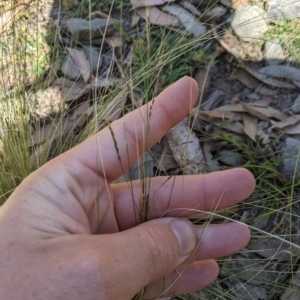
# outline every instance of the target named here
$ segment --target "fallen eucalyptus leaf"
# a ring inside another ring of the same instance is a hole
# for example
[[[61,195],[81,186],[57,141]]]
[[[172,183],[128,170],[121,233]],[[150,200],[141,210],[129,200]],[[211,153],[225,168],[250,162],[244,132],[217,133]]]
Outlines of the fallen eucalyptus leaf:
[[[300,76],[300,70],[292,67],[279,65],[273,65],[271,66],[267,66],[260,69],[259,68],[259,72],[265,75],[270,76],[277,78],[282,78],[292,80],[299,80]]]
[[[258,87],[255,91],[256,93],[267,96],[272,96],[276,94],[276,91],[272,90],[269,88],[265,86],[262,86],[262,85]]]
[[[199,114],[197,108],[196,108],[191,111],[191,115],[194,117],[193,129],[197,131],[203,132],[201,124],[201,121],[218,126],[221,129],[223,129],[231,131],[240,134],[244,134],[244,132],[243,125],[239,122],[227,122],[222,120],[218,118],[213,118],[203,114]]]
[[[116,78],[102,78],[98,77],[100,78],[95,78],[95,80],[89,85],[93,88],[99,88],[106,87],[106,88],[114,86],[120,82],[120,79]]]
[[[122,44],[122,40],[119,34],[118,33],[114,33],[114,34],[109,36],[105,38],[105,40],[110,47],[112,48],[121,47],[123,43]]]
[[[245,134],[249,137],[255,142],[256,142],[256,137],[257,129],[258,119],[254,117],[250,116],[246,114],[243,114],[243,122],[244,130]]]
[[[140,16],[139,16],[135,14],[132,16],[131,23],[131,27],[133,27],[137,26],[138,23],[140,19]]]
[[[254,90],[259,87],[259,81],[244,70],[240,68],[236,71],[236,76],[235,76],[237,80],[238,80],[244,85],[248,88]]]
[[[242,114],[236,113],[229,111],[223,111],[220,109],[216,110],[208,111],[199,111],[199,114],[203,114],[213,118],[218,118],[223,120],[226,119],[231,119],[235,121],[242,121],[243,119],[243,118]]]
[[[296,123],[298,124],[292,125],[292,126],[287,128],[285,132],[287,134],[292,135],[296,135],[300,134],[300,123]]]
[[[90,76],[90,72],[91,72],[90,68],[90,64],[88,60],[84,51],[72,48],[66,48],[73,60],[76,65],[79,69],[82,75],[85,82],[86,82],[89,80]]]
[[[210,94],[205,102],[200,104],[201,109],[204,110],[208,110],[206,111],[213,109],[211,108],[217,107],[219,103],[223,100],[221,96],[223,96],[224,92],[222,90],[218,90],[216,89]]]
[[[142,7],[146,7],[159,5],[163,5],[163,4],[176,1],[177,0],[130,0],[133,9],[134,9]]]
[[[205,159],[207,167],[207,171],[209,172],[213,172],[221,170],[220,169],[218,160],[214,159],[216,160],[213,159],[212,150],[211,152],[213,145],[214,144],[210,141],[208,141],[203,143],[203,152]]]
[[[86,121],[87,117],[87,113],[90,106],[89,101],[86,101],[74,109],[73,113],[64,118],[60,118],[57,123],[51,123],[40,127],[36,132],[32,134],[30,142],[30,146],[38,145],[44,143],[47,139],[53,140],[62,135],[67,134],[74,129],[82,125]]]
[[[203,14],[198,10],[196,6],[195,6],[189,1],[185,0],[181,0],[177,2],[193,14],[199,17]]]
[[[37,108],[36,106],[35,113],[41,118],[45,118],[52,114],[60,111],[64,106],[65,102],[72,101],[78,99],[90,91],[90,89],[87,84],[82,81],[76,83],[67,79],[63,78],[58,78],[46,89],[36,91],[34,98],[37,103]]]
[[[199,174],[204,172],[205,168],[205,162],[203,154],[200,145],[199,141],[196,135],[189,127],[189,119],[187,117],[171,129],[167,135],[167,138],[175,159],[179,165],[182,169],[184,174]]]
[[[144,8],[140,8],[136,9],[137,14],[145,20],[150,22],[152,24],[159,25],[167,27],[174,27],[172,26],[179,27],[181,24],[179,20],[179,19],[164,12],[155,7],[142,7]]]
[[[156,144],[155,146],[151,148],[152,152],[152,155],[156,158],[155,160],[155,164],[154,164],[157,169],[163,172],[165,172],[171,169],[178,168],[178,165],[174,157],[169,145],[168,141],[166,137],[164,137],[161,141],[161,142]]]
[[[201,36],[206,33],[206,26],[200,23],[196,17],[192,14],[187,11],[181,6],[177,4],[171,4],[164,7],[163,10],[177,17],[180,21],[183,27],[196,38]]]
[[[118,119],[119,119],[120,116],[124,109],[124,105],[125,105],[127,99],[127,95],[120,98],[121,99],[116,99],[108,104],[105,109],[105,114],[104,119],[109,121],[112,122]]]
[[[245,70],[250,74],[260,81],[266,84],[279,88],[292,89],[296,89],[295,85],[278,80],[274,78],[269,77],[249,67],[245,67]]]
[[[282,120],[286,118],[286,117],[284,114],[277,110],[269,106],[264,106],[266,107],[260,106],[258,106],[254,104],[249,104],[242,102],[240,102],[240,103],[245,110],[251,115],[263,120],[269,121],[269,118],[274,118],[280,120]]]
[[[274,123],[270,129],[283,129],[296,124],[299,122],[300,122],[300,115],[293,115],[279,122]]]

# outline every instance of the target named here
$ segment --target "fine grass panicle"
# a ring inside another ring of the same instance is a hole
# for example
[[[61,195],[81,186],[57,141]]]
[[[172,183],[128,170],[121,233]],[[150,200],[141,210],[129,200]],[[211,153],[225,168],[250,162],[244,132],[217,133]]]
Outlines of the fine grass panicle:
[[[189,119],[190,128],[186,143],[187,148],[193,129],[203,150],[209,145],[211,160],[205,155],[205,171],[228,169],[233,166],[224,163],[214,164],[229,156],[238,157],[239,165],[248,169],[255,175],[257,185],[254,194],[243,203],[231,208],[209,212],[195,211],[196,217],[190,219],[196,224],[243,222],[250,226],[252,236],[250,244],[238,253],[229,257],[219,259],[220,274],[215,283],[203,290],[187,295],[175,296],[171,299],[199,299],[300,299],[300,290],[298,286],[300,249],[299,220],[299,208],[300,186],[298,173],[299,155],[296,160],[293,176],[286,177],[280,168],[289,157],[280,145],[286,140],[285,132],[273,134],[274,119],[266,117],[263,121],[269,121],[268,143],[260,136],[251,138],[232,123],[241,122],[249,110],[234,111],[245,115],[232,114],[229,118],[204,115],[201,111],[210,111],[217,107],[231,104],[250,103],[261,100],[262,96],[274,97],[273,106],[281,108],[276,96],[282,94],[281,87],[271,86],[265,82],[240,84],[237,74],[246,65],[256,70],[264,65],[263,58],[256,61],[244,59],[241,65],[240,57],[247,57],[248,49],[258,49],[257,58],[267,41],[276,39],[281,43],[288,66],[299,67],[300,28],[298,19],[285,19],[268,24],[268,30],[255,41],[232,45],[228,54],[219,44],[216,35],[221,36],[228,32],[234,36],[234,29],[230,25],[233,12],[238,9],[238,4],[267,9],[267,1],[194,1],[178,1],[184,11],[194,16],[196,22],[206,26],[205,33],[197,36],[186,26],[165,26],[150,15],[152,7],[165,14],[164,6],[172,6],[172,2],[164,1],[159,6],[148,6],[143,17],[143,5],[137,6],[137,1],[122,0],[108,1],[93,0],[75,1],[67,0],[46,2],[33,0],[18,1],[1,1],[0,6],[0,155],[0,203],[4,203],[25,177],[54,157],[70,149],[101,129],[108,126],[114,141],[114,147],[121,165],[118,142],[115,137],[111,122],[154,99],[165,88],[185,75],[195,77],[199,84],[199,98],[196,105],[197,114]],[[185,174],[184,166],[175,161],[171,150],[165,146],[166,138],[148,151],[155,157],[150,159],[143,155],[138,162],[138,177],[141,181],[140,210],[135,213],[137,222],[146,222],[151,214],[151,175],[166,175],[166,182],[172,180],[178,175]],[[116,21],[113,25],[114,37],[102,33],[108,31],[108,24],[97,38],[91,38],[92,27],[88,30],[89,38],[78,40],[71,34],[67,23],[70,18],[93,20],[100,18]],[[73,78],[62,70],[70,48],[81,50],[90,47],[86,55],[91,57],[96,47],[98,55],[90,66],[84,72],[89,73],[87,81],[82,69],[73,66],[73,73],[79,69],[78,77]],[[149,149],[149,138],[151,130],[148,125],[154,114],[155,99],[148,107],[144,122],[144,139],[143,150]],[[132,191],[133,173],[129,171],[120,181],[127,181]],[[143,299],[147,287],[133,299]],[[162,150],[159,157],[154,154],[160,146]],[[259,105],[267,107],[271,104],[266,101]],[[287,89],[290,98],[297,96]],[[291,107],[283,108],[284,113]],[[242,52],[238,59],[234,56]]]

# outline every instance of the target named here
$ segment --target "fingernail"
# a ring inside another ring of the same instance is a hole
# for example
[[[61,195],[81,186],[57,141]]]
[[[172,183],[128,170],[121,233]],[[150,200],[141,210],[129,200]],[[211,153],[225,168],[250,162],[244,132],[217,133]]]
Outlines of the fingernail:
[[[181,258],[185,258],[190,254],[192,253],[196,246],[196,233],[194,227],[191,222],[186,219],[176,219],[170,223],[170,227],[174,233],[178,241],[180,252],[180,256]]]

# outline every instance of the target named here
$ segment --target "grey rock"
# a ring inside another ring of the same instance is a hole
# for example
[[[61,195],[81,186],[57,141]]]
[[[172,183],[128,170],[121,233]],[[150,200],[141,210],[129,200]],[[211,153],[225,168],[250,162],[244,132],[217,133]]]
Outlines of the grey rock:
[[[106,72],[110,70],[112,60],[113,56],[112,55],[112,51],[109,51],[109,52],[102,54],[101,53],[102,62],[100,70],[99,68],[99,73],[101,76],[105,76]]]
[[[52,5],[46,4],[42,9],[41,13],[43,14],[41,15],[45,18],[43,19],[50,19],[51,17],[53,8]]]
[[[255,93],[250,93],[247,95],[247,99],[254,101],[257,101],[261,99],[261,96],[254,92]]]
[[[229,8],[233,7],[232,6],[232,0],[220,0],[220,3]]]
[[[255,227],[259,229],[266,229],[267,226],[269,222],[270,216],[268,215],[263,215],[265,214],[261,215],[256,218],[255,218],[253,222]]]
[[[289,281],[290,281],[290,285],[289,286],[282,295],[281,294],[280,300],[299,300],[300,288],[300,268],[299,268]]]
[[[212,172],[219,171],[220,169],[219,164],[217,160],[213,160],[213,155],[212,157],[211,151],[213,144],[211,141],[206,141],[208,142],[204,142],[202,147],[203,151],[203,152],[207,166],[207,172]]]
[[[299,114],[300,112],[300,95],[298,95],[296,99],[295,98],[294,103],[292,107],[291,106],[291,110],[294,112],[292,113]]]
[[[200,6],[198,5],[202,5],[205,6],[209,4],[211,6],[212,6],[218,3],[218,0],[191,0],[190,2],[194,4]]]
[[[203,103],[202,100],[205,99],[205,96],[208,89],[210,85],[211,81],[212,74],[211,69],[201,68],[199,68],[196,73],[195,78],[196,82],[197,80],[199,91],[198,98],[199,98],[196,105],[198,105],[200,101]],[[201,97],[202,95],[202,99]]]
[[[61,72],[68,78],[73,80],[77,80],[81,75],[80,69],[77,67],[72,58],[70,55],[66,55],[62,63],[61,68]]]
[[[208,97],[207,100],[203,101],[205,102],[201,104],[201,110],[205,110],[206,111],[211,110],[215,108],[222,102],[224,93],[222,90],[215,89]]]
[[[78,40],[88,40],[104,36],[104,34],[110,34],[114,32],[115,31],[114,22],[111,20],[97,18],[90,21],[78,18],[70,18],[69,20],[68,18],[66,25],[68,30],[72,36]]]
[[[153,177],[154,175],[153,169],[154,165],[154,161],[151,154],[149,152],[145,152],[139,159],[129,170],[129,172],[131,180],[136,180],[142,178],[149,177]]]
[[[266,65],[277,65],[283,63],[285,60],[285,56],[283,52],[283,50],[278,39],[274,39],[274,40],[267,41],[265,44],[264,51],[264,56],[266,61]]]
[[[294,80],[292,81],[295,86],[300,89],[300,80]]]
[[[268,29],[268,26],[264,17],[264,13],[265,13],[263,9],[255,5],[253,6],[249,6],[239,5],[234,12],[232,18],[231,25],[234,30],[235,34],[242,40],[246,42],[255,42],[259,40]]]
[[[261,286],[265,285],[275,280],[277,276],[273,269],[274,266],[267,261],[262,260],[260,256],[253,254],[252,253],[250,258],[244,257],[240,254],[233,256],[231,260],[226,260],[222,265],[220,269],[220,275],[225,277],[229,277],[229,280],[236,284],[235,276],[237,276],[239,281],[245,281],[250,282],[254,285]],[[232,276],[233,272],[237,272],[238,269],[238,274],[234,273],[236,275]],[[257,299],[256,297],[251,299]]]
[[[258,299],[263,300],[267,299],[267,293],[268,295],[266,288],[262,287],[255,286],[248,283],[236,283],[231,290],[235,297],[240,300],[249,300]]]
[[[266,120],[261,120],[263,121],[259,121],[258,124],[258,128],[262,129],[266,129],[270,128],[270,122]]]
[[[98,70],[102,63],[102,59],[100,55],[100,50],[99,52],[98,48],[89,46],[84,46],[82,49],[86,55],[91,67],[91,68],[94,72]]]
[[[228,150],[223,149],[223,150],[218,151],[216,155],[215,155],[216,157],[222,164],[230,166],[239,166],[243,164],[243,160],[241,156],[238,154]]]
[[[265,258],[275,259],[276,260],[283,261],[287,261],[298,254],[299,254],[299,250],[295,249],[294,248],[292,252],[288,241],[284,242],[281,240],[274,237],[275,238],[267,238],[263,237],[265,238],[252,238],[246,248]]]
[[[227,10],[224,8],[220,6],[215,6],[215,7],[206,12],[204,12],[204,15],[202,17],[203,19],[208,20],[217,20],[219,19],[227,13]]]
[[[267,9],[268,20],[271,22],[275,22],[279,20],[291,19],[295,19],[300,17],[300,0],[292,0],[294,1],[288,0],[269,0],[268,3],[268,11]]]
[[[281,151],[279,157],[283,161],[279,164],[278,169],[282,174],[284,176],[288,178],[293,178],[294,174],[296,174],[296,178],[300,178],[299,174],[300,168],[300,158],[298,162],[298,154],[300,150],[300,140],[293,138],[288,137],[280,146]]]
[[[195,38],[199,37],[206,33],[206,26],[200,23],[195,16],[187,11],[181,6],[177,4],[169,4],[163,8],[163,10],[177,17],[180,21],[182,25],[188,32],[192,33]]]
[[[114,183],[128,182],[129,181],[141,179],[154,176],[154,170],[153,172],[154,165],[154,161],[152,156],[149,152],[145,152],[130,168],[127,172],[117,179]]]
[[[282,78],[290,80],[298,80],[300,77],[300,70],[296,68],[287,66],[275,65],[271,65],[273,66],[267,66],[259,69],[259,73],[261,73],[265,75],[270,76],[277,78]]]
[[[94,46],[101,46],[103,43],[103,38],[101,38],[93,39],[92,41],[88,40],[78,40],[73,37],[70,35],[66,37],[62,36],[60,39],[60,43],[61,42],[63,46],[68,47],[80,47],[85,45],[87,46],[91,46],[91,44]],[[47,42],[52,45],[53,45],[56,43],[56,39],[50,36],[48,37],[47,38]]]

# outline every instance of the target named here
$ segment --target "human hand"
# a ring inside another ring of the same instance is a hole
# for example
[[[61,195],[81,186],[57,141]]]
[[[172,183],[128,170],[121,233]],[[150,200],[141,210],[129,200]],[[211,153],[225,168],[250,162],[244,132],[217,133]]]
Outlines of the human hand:
[[[246,198],[252,193],[255,184],[252,174],[244,169],[238,169],[213,173],[205,175],[177,176],[168,180],[163,177],[151,178],[148,221],[142,224],[139,215],[141,187],[141,182],[111,184],[116,179],[134,163],[144,150],[144,142],[148,126],[150,126],[149,147],[159,140],[177,123],[188,114],[197,99],[198,87],[194,80],[184,77],[160,94],[153,103],[136,110],[117,121],[76,147],[49,162],[26,178],[14,192],[0,210],[0,299],[59,299],[68,300],[131,299],[144,287],[149,285],[144,298],[156,298],[163,295],[183,293],[203,288],[215,280],[218,274],[218,266],[214,259],[231,254],[243,248],[249,241],[249,230],[245,225],[237,223],[202,226],[194,226],[186,219],[176,218],[180,216],[188,217],[199,211],[207,211],[232,205]]]

